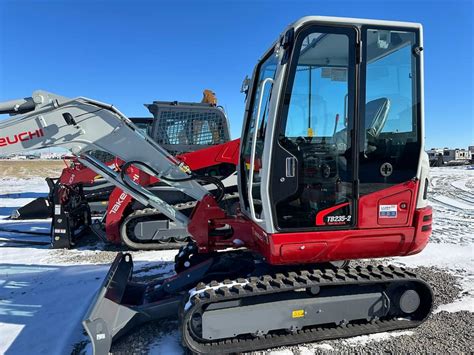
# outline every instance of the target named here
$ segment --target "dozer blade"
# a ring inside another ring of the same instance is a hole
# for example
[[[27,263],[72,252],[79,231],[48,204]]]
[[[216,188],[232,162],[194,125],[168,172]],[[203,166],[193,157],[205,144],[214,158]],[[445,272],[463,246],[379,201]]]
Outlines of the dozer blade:
[[[133,266],[131,259],[120,253],[116,257],[94,300],[86,314],[86,316],[82,323],[88,334],[93,344],[93,350],[95,354],[107,354],[111,346],[113,335],[119,331],[125,323],[134,316],[136,312],[126,307],[119,306],[123,297],[127,283],[131,277]]]
[[[94,354],[99,355],[108,354],[113,340],[140,324],[148,321],[171,317],[177,317],[181,297],[159,297],[157,301],[152,300],[157,283],[138,283],[132,281],[133,263],[131,255],[127,253],[118,253],[109,270],[82,323],[92,342]]]
[[[12,219],[16,219],[20,220],[25,219],[41,219],[50,218],[52,215],[52,209],[48,197],[40,197],[23,206],[12,212],[11,217]]]

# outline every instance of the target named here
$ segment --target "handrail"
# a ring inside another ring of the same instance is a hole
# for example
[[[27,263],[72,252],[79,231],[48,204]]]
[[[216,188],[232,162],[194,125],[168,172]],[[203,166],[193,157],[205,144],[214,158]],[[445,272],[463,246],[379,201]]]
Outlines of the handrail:
[[[252,193],[252,189],[254,176],[256,147],[258,130],[259,125],[259,121],[265,88],[266,84],[269,83],[273,84],[273,78],[267,78],[263,80],[261,87],[261,95],[260,95],[256,119],[255,117],[254,130],[252,140],[249,175],[248,184],[248,193],[249,205],[252,219],[257,222],[263,222],[263,220],[256,217],[253,198]]]

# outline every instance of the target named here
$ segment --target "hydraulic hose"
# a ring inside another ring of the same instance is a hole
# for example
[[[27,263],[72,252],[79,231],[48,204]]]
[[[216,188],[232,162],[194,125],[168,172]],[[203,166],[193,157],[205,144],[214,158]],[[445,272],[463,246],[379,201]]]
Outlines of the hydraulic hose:
[[[210,176],[198,175],[192,172],[191,172],[190,176],[182,179],[177,179],[160,176],[159,179],[164,181],[171,182],[182,182],[194,180],[199,180],[207,182],[215,185],[218,191],[218,195],[216,197],[216,201],[219,202],[224,198],[225,192],[225,187],[221,181],[217,178]],[[122,180],[129,188],[134,189],[124,178],[127,170],[131,165],[140,166],[144,167],[151,172],[156,176],[160,175],[156,170],[147,164],[143,162],[139,161],[130,161],[123,164],[120,171],[120,175]]]

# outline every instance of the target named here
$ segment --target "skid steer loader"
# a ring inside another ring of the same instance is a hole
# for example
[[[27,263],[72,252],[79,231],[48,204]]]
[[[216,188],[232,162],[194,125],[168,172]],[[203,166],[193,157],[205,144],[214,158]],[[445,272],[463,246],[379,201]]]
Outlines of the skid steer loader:
[[[431,236],[432,211],[427,200],[428,159],[424,151],[423,68],[422,26],[414,23],[312,16],[303,18],[289,25],[258,61],[249,86],[239,157],[238,174],[240,209],[231,214],[220,207],[225,191],[220,180],[196,174],[148,137],[141,135],[133,124],[113,106],[85,98],[69,99],[42,91],[34,92],[32,98],[6,103],[24,111],[8,121],[1,121],[0,154],[32,148],[62,146],[70,149],[80,161],[145,205],[155,208],[177,223],[186,227],[193,240],[176,255],[175,276],[148,282],[134,282],[132,255],[119,252],[83,322],[97,354],[106,354],[114,340],[142,322],[177,316],[183,345],[196,353],[235,353],[301,343],[416,327],[428,317],[434,301],[430,286],[403,268],[379,265],[337,268],[328,266],[327,262],[355,259],[413,255],[423,250]],[[124,171],[133,165],[196,200],[196,204],[190,216],[181,212],[132,180]],[[98,148],[108,151],[126,161],[121,172],[114,171],[87,153]],[[199,179],[217,185],[213,194],[200,184]],[[135,150],[124,149],[124,141]]]

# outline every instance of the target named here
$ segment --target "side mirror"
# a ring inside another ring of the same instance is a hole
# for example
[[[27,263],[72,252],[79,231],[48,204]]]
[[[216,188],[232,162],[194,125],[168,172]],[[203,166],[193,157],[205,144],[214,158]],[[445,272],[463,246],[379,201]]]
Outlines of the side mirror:
[[[391,43],[391,36],[392,32],[391,31],[387,31],[379,30],[377,33],[377,47],[380,49],[388,49]]]
[[[240,91],[241,93],[245,93],[247,95],[249,90],[250,84],[250,78],[246,75],[242,83],[242,85]]]

